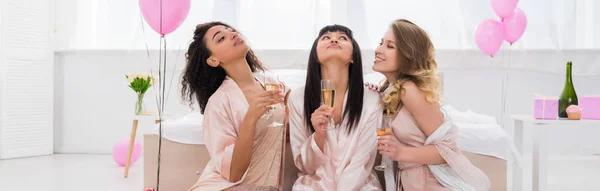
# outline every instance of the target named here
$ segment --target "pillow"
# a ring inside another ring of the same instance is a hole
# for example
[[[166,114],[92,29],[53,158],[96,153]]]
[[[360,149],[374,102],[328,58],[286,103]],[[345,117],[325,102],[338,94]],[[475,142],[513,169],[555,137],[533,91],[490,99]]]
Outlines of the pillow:
[[[275,73],[279,76],[279,80],[283,82],[285,85],[289,87],[289,89],[292,89],[304,86],[306,78],[306,70],[300,69],[273,69],[275,70],[271,70],[271,72]]]
[[[385,77],[383,74],[376,72],[372,72],[364,76],[364,81],[365,83],[369,83],[379,85]]]
[[[300,69],[273,69],[275,70],[271,70],[271,72],[276,73],[279,77],[280,80],[292,89],[304,86],[306,79],[306,70]],[[363,76],[365,84],[366,83],[378,84],[386,77],[381,74],[377,72],[372,72],[368,74]]]
[[[202,134],[203,116],[200,112],[197,111],[190,113],[183,117],[182,118],[166,120],[162,122],[162,137],[171,141],[187,144],[204,144],[202,138]],[[153,134],[159,135],[159,124],[156,124],[152,133]]]

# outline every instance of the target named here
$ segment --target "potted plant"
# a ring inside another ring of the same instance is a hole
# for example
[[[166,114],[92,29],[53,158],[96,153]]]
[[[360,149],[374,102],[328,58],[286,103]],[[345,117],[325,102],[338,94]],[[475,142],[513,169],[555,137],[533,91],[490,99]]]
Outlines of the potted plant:
[[[129,82],[129,86],[137,95],[137,97],[135,105],[135,115],[139,115],[147,113],[146,112],[146,110],[144,102],[144,98],[145,94],[150,87],[155,83],[157,79],[149,74],[145,72],[132,72],[134,73],[130,73],[125,76],[128,82]]]

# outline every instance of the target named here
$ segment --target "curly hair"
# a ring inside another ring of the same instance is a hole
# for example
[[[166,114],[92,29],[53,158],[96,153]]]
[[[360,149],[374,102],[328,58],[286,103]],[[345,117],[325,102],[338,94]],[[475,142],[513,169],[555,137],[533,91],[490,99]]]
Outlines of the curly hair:
[[[390,26],[398,45],[396,49],[398,54],[398,75],[395,82],[386,81],[382,86],[383,97],[381,100],[385,115],[394,115],[403,105],[401,100],[401,96],[405,90],[402,85],[410,80],[417,86],[419,90],[425,93],[427,102],[434,103],[440,101],[441,97],[438,92],[440,84],[437,78],[438,74],[436,74],[437,64],[434,58],[435,51],[434,46],[427,33],[421,28],[412,22],[405,19],[397,19]]]
[[[237,31],[227,24],[220,22],[210,22],[197,25],[194,33],[193,40],[190,44],[186,56],[186,65],[182,75],[182,88],[181,93],[183,101],[189,102],[190,109],[196,100],[200,107],[200,111],[203,115],[207,104],[210,97],[220,86],[227,75],[225,70],[221,67],[212,67],[207,64],[207,59],[211,56],[211,52],[207,47],[204,37],[207,31],[214,26],[224,26]],[[252,50],[248,47],[248,51],[245,57],[249,65],[252,72],[265,69],[259,59],[257,58]]]

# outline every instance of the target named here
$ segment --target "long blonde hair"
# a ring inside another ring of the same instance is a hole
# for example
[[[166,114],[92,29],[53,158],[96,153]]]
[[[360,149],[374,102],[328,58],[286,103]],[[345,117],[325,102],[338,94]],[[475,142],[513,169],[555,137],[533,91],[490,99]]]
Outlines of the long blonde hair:
[[[434,103],[440,101],[441,97],[438,92],[440,84],[436,77],[437,64],[434,58],[435,51],[434,46],[427,33],[421,28],[412,22],[405,19],[397,19],[390,25],[396,40],[396,48],[398,55],[398,73],[395,82],[385,81],[381,88],[384,94],[381,101],[384,109],[384,114],[389,115],[395,114],[403,105],[401,98],[405,89],[402,87],[405,82],[411,81],[417,86],[419,90],[425,93],[427,102]]]

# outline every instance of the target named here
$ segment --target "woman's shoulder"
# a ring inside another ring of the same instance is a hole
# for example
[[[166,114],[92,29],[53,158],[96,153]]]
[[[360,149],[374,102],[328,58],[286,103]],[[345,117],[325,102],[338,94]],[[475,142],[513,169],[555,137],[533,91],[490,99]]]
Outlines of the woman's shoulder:
[[[366,109],[371,110],[376,107],[379,107],[380,94],[377,92],[371,90],[366,87],[363,86],[364,90],[363,103],[363,108]]]
[[[410,81],[407,81],[402,84],[402,88],[403,90],[401,94],[401,98],[400,98],[406,107],[407,106],[414,105],[418,103],[425,103],[426,93],[420,90],[419,88],[414,82]]]
[[[288,97],[286,101],[287,101],[288,107],[292,110],[299,111],[297,112],[302,112],[304,107],[303,108],[304,98],[304,86],[299,87],[295,88],[294,88],[290,90],[291,92]]]
[[[401,84],[403,88],[407,91],[421,91],[417,88],[419,87],[412,81],[408,80],[409,81],[406,81]]]
[[[288,99],[291,100],[296,103],[300,103],[303,102],[304,96],[304,91],[305,87],[304,86],[300,86],[302,87],[299,87],[291,89],[291,92]]]
[[[207,105],[214,105],[223,106],[221,105],[226,104],[230,101],[233,88],[229,86],[234,85],[236,84],[231,84],[232,81],[226,78],[215,92],[210,96],[208,100]]]

